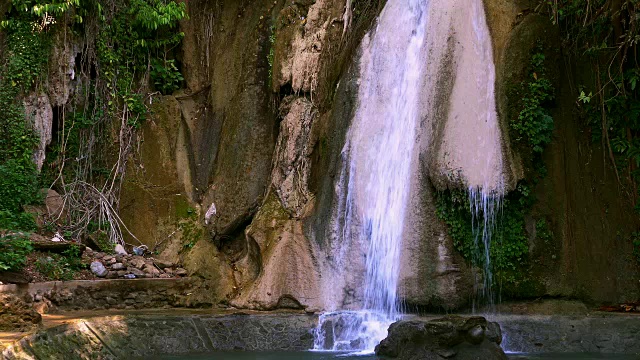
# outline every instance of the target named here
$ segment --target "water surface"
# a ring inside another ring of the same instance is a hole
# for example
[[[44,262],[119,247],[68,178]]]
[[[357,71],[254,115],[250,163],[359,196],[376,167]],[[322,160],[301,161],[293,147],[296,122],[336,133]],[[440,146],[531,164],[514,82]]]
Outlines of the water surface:
[[[353,359],[364,360],[385,359],[374,355],[354,355],[346,353],[305,351],[306,352],[248,352],[239,351],[235,352],[219,352],[208,354],[157,357],[153,359],[166,360],[336,360]],[[616,354],[582,353],[551,353],[549,354],[508,354],[509,360],[601,360],[605,359],[610,360],[635,360],[640,359],[640,355]]]

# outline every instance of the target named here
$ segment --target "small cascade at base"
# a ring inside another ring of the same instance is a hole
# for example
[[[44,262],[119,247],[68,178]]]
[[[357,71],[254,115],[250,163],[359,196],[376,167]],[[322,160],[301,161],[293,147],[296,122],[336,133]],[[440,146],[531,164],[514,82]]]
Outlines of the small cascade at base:
[[[468,189],[469,195],[470,210],[472,218],[472,231],[474,242],[474,257],[473,262],[482,266],[483,273],[480,280],[476,278],[476,298],[474,299],[473,310],[475,312],[477,306],[482,304],[488,306],[489,310],[493,311],[496,299],[493,289],[493,273],[491,261],[491,255],[492,239],[497,223],[497,218],[501,209],[502,201],[502,196],[494,192],[486,192],[479,188],[472,187]]]

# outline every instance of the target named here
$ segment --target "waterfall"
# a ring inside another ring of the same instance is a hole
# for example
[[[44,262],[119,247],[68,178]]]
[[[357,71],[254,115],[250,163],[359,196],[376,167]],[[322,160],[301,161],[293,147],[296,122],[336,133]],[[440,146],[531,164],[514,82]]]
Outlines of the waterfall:
[[[410,165],[415,143],[416,131],[421,109],[419,97],[425,62],[421,55],[426,32],[428,0],[390,0],[382,11],[373,35],[363,46],[357,109],[343,150],[343,175],[348,173],[344,228],[339,233],[358,237],[366,246],[365,274],[362,310],[327,313],[322,315],[316,334],[315,349],[371,351],[386,335],[388,326],[399,318],[397,294],[400,248],[410,181]],[[358,230],[349,229],[358,223]]]
[[[336,207],[340,221],[336,222],[337,243],[341,244],[334,253],[338,267],[353,269],[351,264],[359,261],[351,249],[359,244],[365,255],[360,308],[355,310],[343,306],[321,315],[315,333],[314,350],[352,351],[369,352],[387,335],[388,326],[402,316],[398,298],[400,256],[407,207],[411,193],[412,162],[416,159],[415,153],[425,148],[420,142],[438,141],[429,134],[419,134],[437,127],[428,124],[434,121],[446,121],[442,142],[434,156],[442,158],[444,166],[454,166],[444,172],[463,174],[463,182],[468,185],[472,213],[477,224],[476,241],[484,244],[487,268],[487,292],[491,283],[489,255],[491,235],[502,191],[502,150],[500,146],[500,134],[495,107],[494,88],[495,77],[491,41],[485,19],[482,0],[388,0],[373,31],[365,36],[361,49],[359,84],[356,109],[341,155],[342,165],[336,195],[342,200]],[[456,31],[463,33],[458,45],[455,83],[452,89],[447,120],[434,120],[429,113],[439,90],[435,83],[440,63],[445,57],[434,59],[434,54],[444,54],[451,36],[457,36]],[[325,291],[341,291],[329,285]]]

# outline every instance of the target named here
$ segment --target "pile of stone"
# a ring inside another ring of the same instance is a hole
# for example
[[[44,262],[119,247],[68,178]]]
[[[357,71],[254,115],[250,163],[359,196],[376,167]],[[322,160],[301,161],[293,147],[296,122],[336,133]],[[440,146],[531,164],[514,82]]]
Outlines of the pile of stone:
[[[123,278],[127,279],[144,278],[168,278],[183,277],[188,275],[187,271],[176,264],[168,261],[126,253],[123,249],[117,249],[116,254],[108,254],[101,252],[97,252],[87,248],[84,255],[92,259],[90,267],[93,274],[100,278],[114,279]]]

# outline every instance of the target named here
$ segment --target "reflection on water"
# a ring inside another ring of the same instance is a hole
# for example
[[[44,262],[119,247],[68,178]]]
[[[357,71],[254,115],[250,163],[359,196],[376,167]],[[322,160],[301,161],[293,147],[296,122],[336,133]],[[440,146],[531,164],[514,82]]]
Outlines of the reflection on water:
[[[509,359],[516,360],[601,360],[605,359],[610,360],[635,360],[640,359],[640,354],[635,355],[625,354],[613,354],[591,353],[556,353],[552,354],[508,354]]]
[[[166,360],[346,360],[351,359],[366,360],[383,359],[372,355],[367,355],[363,356],[355,355],[350,355],[349,353],[333,352],[312,351],[296,352],[248,352],[238,351],[236,352],[218,352],[210,354],[179,356],[167,356],[159,358],[155,357],[153,359]]]
[[[209,354],[172,356],[159,357],[153,357],[153,359],[166,360],[344,360],[352,359],[365,360],[384,359],[373,355],[360,356],[346,353],[330,352],[317,352],[313,351],[299,352],[246,352],[238,351],[236,352],[217,352]],[[640,355],[624,355],[608,354],[586,353],[557,353],[553,354],[508,354],[509,360],[601,360],[605,359],[610,360],[636,360],[640,359]]]

